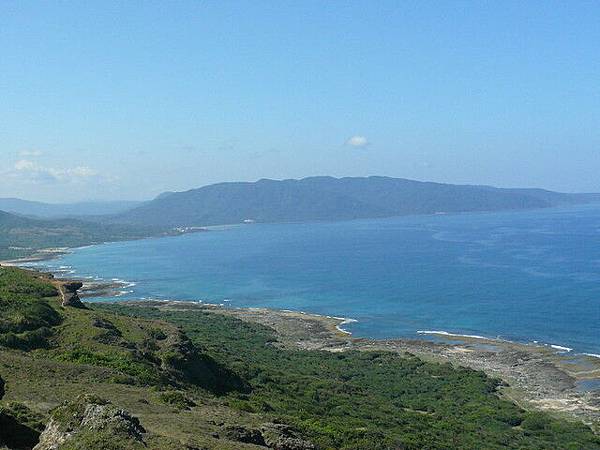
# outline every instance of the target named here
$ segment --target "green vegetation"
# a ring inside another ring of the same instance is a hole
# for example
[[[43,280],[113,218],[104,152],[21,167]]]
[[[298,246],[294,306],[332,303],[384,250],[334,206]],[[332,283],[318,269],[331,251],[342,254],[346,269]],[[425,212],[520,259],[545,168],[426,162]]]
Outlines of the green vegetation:
[[[0,345],[7,347],[28,350],[48,346],[48,339],[52,334],[51,328],[61,322],[61,316],[48,302],[48,298],[57,296],[57,290],[51,284],[33,278],[22,271],[15,269],[5,268],[0,271]]]
[[[42,424],[54,419],[57,429],[78,428],[77,436],[61,446],[59,450],[144,448],[155,450],[190,448],[231,449],[257,449],[261,427],[267,423],[289,424],[321,449],[416,449],[600,449],[600,438],[583,424],[559,420],[544,413],[526,411],[497,395],[498,382],[481,372],[424,361],[412,355],[383,352],[326,352],[283,349],[272,329],[224,315],[199,310],[187,311],[109,304],[95,304],[89,309],[61,308],[55,287],[48,280],[17,269],[0,267],[0,310],[2,323],[0,347],[0,375],[6,382],[6,395],[0,408],[0,440],[20,435],[36,440]],[[14,345],[4,338],[9,335],[24,337],[42,329],[49,330],[43,345]],[[97,430],[89,425],[88,414],[111,425]],[[28,448],[24,442],[12,448]],[[119,409],[125,408],[133,417]]]
[[[202,348],[212,357],[241,375],[252,387],[252,393],[231,395],[229,405],[242,411],[273,415],[295,425],[324,448],[369,449],[398,448],[412,449],[431,448],[496,448],[559,449],[600,448],[600,440],[584,425],[556,420],[543,413],[527,412],[495,395],[499,382],[488,377],[484,373],[462,368],[455,368],[448,364],[428,363],[410,355],[402,356],[385,352],[348,352],[332,354],[327,352],[284,350],[272,344],[277,340],[273,330],[226,316],[198,311],[160,311],[156,309],[112,305],[101,308],[148,319],[166,320],[182,327],[196,345]]]
[[[30,255],[38,249],[60,247],[73,247],[109,241],[127,240],[158,235],[164,232],[165,228],[157,227],[117,225],[95,223],[73,219],[65,219],[43,220],[19,216],[0,211],[0,258],[5,259],[17,258]]]
[[[195,402],[186,396],[185,393],[178,391],[166,391],[159,394],[159,399],[164,403],[175,407],[181,409],[186,409],[195,406]]]

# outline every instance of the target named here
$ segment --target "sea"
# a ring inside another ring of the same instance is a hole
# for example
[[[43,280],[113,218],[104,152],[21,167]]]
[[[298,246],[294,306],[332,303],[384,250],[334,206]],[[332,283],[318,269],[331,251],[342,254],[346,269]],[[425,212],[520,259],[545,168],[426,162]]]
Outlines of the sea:
[[[199,301],[231,307],[262,307],[291,310],[346,318],[343,328],[357,337],[380,338],[419,338],[437,332],[502,339],[524,343],[553,346],[557,351],[600,355],[600,204],[524,211],[428,215],[336,222],[235,225],[211,228],[205,231],[169,237],[110,243],[76,249],[60,258],[35,264],[63,276],[120,281],[123,287],[116,298],[98,298],[93,301],[147,299]]]

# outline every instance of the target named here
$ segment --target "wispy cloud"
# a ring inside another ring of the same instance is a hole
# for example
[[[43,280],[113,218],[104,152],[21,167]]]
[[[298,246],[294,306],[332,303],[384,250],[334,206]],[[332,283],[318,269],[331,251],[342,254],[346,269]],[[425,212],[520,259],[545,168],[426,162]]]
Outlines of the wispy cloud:
[[[346,145],[357,148],[362,148],[367,147],[370,143],[366,137],[364,136],[356,135],[351,137],[346,141]]]
[[[80,166],[61,168],[48,167],[28,159],[20,159],[14,163],[13,167],[3,173],[4,176],[21,181],[38,184],[61,183],[70,183],[93,179],[98,180],[103,180],[107,177],[102,177],[98,172],[87,166]]]

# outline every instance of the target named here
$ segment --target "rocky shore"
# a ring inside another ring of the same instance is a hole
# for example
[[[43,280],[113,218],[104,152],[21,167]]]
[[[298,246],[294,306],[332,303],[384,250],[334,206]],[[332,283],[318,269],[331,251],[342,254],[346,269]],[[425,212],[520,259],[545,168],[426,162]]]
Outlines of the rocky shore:
[[[274,310],[263,308],[235,308],[198,302],[170,300],[164,301],[141,300],[125,302],[130,305],[151,306],[164,310],[200,310],[212,313],[232,316],[242,320],[261,324],[274,329],[279,337],[278,345],[293,348],[338,352],[353,350],[365,351],[380,350],[413,354],[430,361],[445,362],[478,370],[503,381],[502,394],[527,409],[537,409],[580,420],[592,427],[596,432],[600,432],[600,358],[583,355],[575,355],[546,346],[521,344],[508,341],[476,337],[444,335],[424,336],[419,339],[397,339],[381,340],[356,338],[343,329],[346,319],[285,310]],[[124,286],[122,281],[84,281],[60,279],[55,282],[63,286],[68,298],[74,283],[79,283],[75,291],[81,299],[96,297],[117,297]]]

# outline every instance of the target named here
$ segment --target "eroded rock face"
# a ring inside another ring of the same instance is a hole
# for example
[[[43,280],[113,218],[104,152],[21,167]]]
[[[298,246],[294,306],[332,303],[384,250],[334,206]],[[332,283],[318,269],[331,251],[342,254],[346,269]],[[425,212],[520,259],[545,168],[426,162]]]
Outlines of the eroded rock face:
[[[127,411],[120,409],[108,402],[91,396],[82,396],[71,403],[66,403],[56,409],[52,412],[50,421],[41,435],[39,442],[33,450],[59,450],[62,445],[72,441],[90,442],[90,446],[95,441],[102,442],[106,439],[113,439],[125,448],[137,448],[144,445],[142,438],[145,431],[138,419],[130,415]]]
[[[86,308],[80,299],[77,292],[84,284],[80,282],[69,282],[61,284],[61,292],[63,300],[62,302],[62,306],[67,307],[72,307],[84,309]]]

